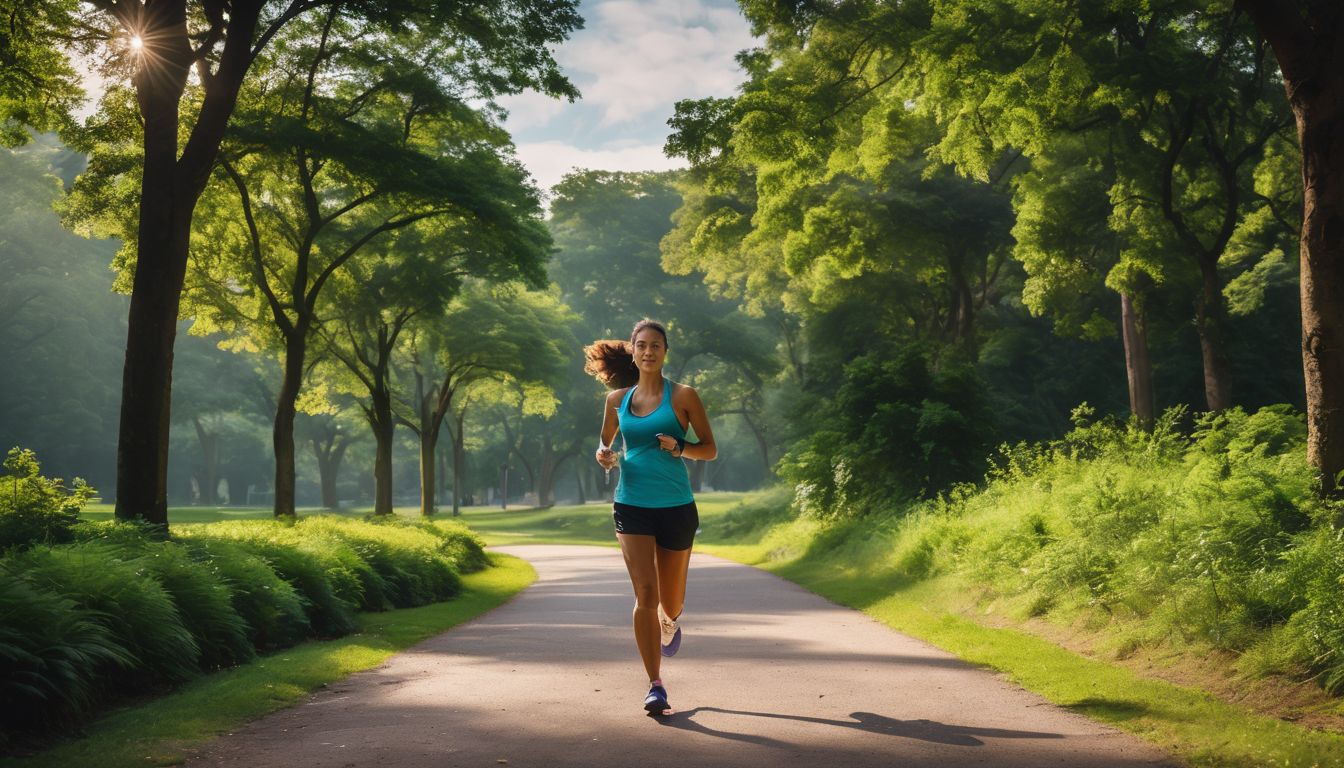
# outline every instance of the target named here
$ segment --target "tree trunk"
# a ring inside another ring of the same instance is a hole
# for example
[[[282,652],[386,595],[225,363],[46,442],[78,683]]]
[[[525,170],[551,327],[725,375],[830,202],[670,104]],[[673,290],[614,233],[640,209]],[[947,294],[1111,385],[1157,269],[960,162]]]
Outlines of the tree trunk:
[[[763,478],[770,478],[772,474],[772,466],[769,454],[769,447],[764,427],[758,424],[744,405],[741,412],[744,421],[748,426],[754,437],[760,453],[763,465]]]
[[[167,479],[173,351],[180,300],[186,269],[193,211],[211,171],[240,87],[253,55],[251,51],[260,5],[235,3],[231,10],[226,41],[215,76],[180,160],[178,156],[179,105],[194,56],[186,25],[186,2],[179,0],[144,5],[139,22],[146,55],[154,64],[142,68],[132,77],[143,122],[143,169],[137,237],[137,262],[132,284],[118,436],[115,516],[119,519],[141,519],[167,527]]]
[[[1324,495],[1340,495],[1339,474],[1344,471],[1344,7],[1337,3],[1312,4],[1310,26],[1303,21],[1301,3],[1238,0],[1273,49],[1280,66],[1289,102],[1294,114],[1302,156],[1303,224],[1300,236],[1300,292],[1303,329],[1302,346],[1308,429],[1308,460],[1317,470]]]
[[[198,479],[201,485],[200,494],[200,501],[203,506],[218,506],[217,492],[219,479],[218,442],[218,435],[207,432],[198,417],[193,417],[192,421],[202,450],[202,470]]]
[[[374,472],[375,488],[374,515],[393,515],[393,442],[395,425],[392,417],[390,399],[385,392],[373,393],[369,416],[369,421],[375,437],[376,447]]]
[[[1302,346],[1308,421],[1308,460],[1318,471],[1324,493],[1339,496],[1339,478],[1344,469],[1344,94],[1338,86],[1330,98],[1316,98],[1309,107],[1294,105],[1303,153],[1304,213],[1300,252],[1301,270],[1300,289],[1303,327]],[[1336,50],[1344,49],[1344,35],[1334,43]]]
[[[1216,258],[1202,256],[1200,260],[1201,290],[1196,307],[1196,322],[1201,348],[1206,398],[1209,411],[1218,412],[1231,407],[1229,369],[1224,331],[1224,311],[1221,280],[1218,274]]]
[[[1150,430],[1155,420],[1155,405],[1152,374],[1152,365],[1147,345],[1145,320],[1129,294],[1121,292],[1122,335],[1127,374],[1131,413],[1145,430]]]
[[[460,516],[460,505],[465,485],[464,476],[465,457],[464,434],[463,426],[465,419],[465,413],[461,413],[456,416],[456,428],[453,433],[453,517]]]
[[[689,477],[692,491],[696,493],[700,493],[703,483],[707,462],[688,459],[684,461],[689,463]]]
[[[115,516],[119,519],[141,519],[167,527],[167,480],[172,362],[181,292],[185,276],[191,216],[196,197],[186,198],[186,190],[177,190],[177,158],[180,100],[185,88],[191,52],[186,35],[185,3],[172,3],[144,16],[149,29],[164,36],[154,50],[160,66],[142,68],[134,78],[139,108],[144,121],[143,144],[144,155],[137,240],[137,260],[129,309],[118,444]]]
[[[974,297],[970,282],[965,272],[965,253],[957,252],[948,257],[948,269],[951,285],[949,329],[954,340],[967,349],[973,351],[974,333]]]
[[[326,509],[335,510],[339,508],[339,500],[337,492],[336,472],[330,457],[319,454],[318,460],[322,506]]]
[[[438,477],[449,478],[449,462],[448,453],[436,451],[436,455],[438,464]],[[439,504],[447,503],[451,505],[451,485],[447,483],[438,483]]]
[[[294,431],[297,401],[302,382],[306,350],[307,324],[300,321],[287,337],[282,383],[277,399],[277,410],[273,428],[273,444],[275,459],[274,498],[274,516],[294,516],[296,483]]]
[[[421,515],[427,517],[433,516],[436,511],[436,461],[435,444],[437,436],[434,430],[427,429],[422,425],[420,431],[420,485]]]
[[[582,505],[587,503],[587,495],[585,485],[584,471],[581,463],[576,463],[576,473],[575,477],[579,504]]]
[[[319,471],[322,504],[324,508],[333,510],[339,508],[339,501],[337,483],[340,466],[343,460],[343,456],[349,444],[342,436],[335,436],[325,446],[315,439],[312,444]]]

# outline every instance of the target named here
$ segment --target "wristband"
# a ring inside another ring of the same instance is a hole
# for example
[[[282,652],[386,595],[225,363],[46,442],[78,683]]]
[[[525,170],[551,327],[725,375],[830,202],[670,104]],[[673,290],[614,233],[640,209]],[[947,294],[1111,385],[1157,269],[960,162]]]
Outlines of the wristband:
[[[681,438],[676,438],[677,442],[677,452],[676,457],[681,457],[684,453],[684,449],[686,445],[686,441]]]

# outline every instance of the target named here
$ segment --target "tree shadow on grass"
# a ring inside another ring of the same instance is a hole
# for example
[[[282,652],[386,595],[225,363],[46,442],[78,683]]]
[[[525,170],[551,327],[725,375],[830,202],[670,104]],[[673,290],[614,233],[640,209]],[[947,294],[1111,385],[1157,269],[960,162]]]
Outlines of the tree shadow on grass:
[[[694,720],[696,713],[708,712],[821,724],[947,745],[975,747],[985,744],[980,738],[1038,739],[1063,739],[1063,734],[945,724],[927,719],[901,720],[870,712],[855,712],[850,714],[851,721],[784,714],[732,710],[714,707],[697,707],[692,709],[667,715],[650,715],[664,726],[702,733],[707,735],[764,746],[789,746],[782,741],[765,736],[714,729]]]

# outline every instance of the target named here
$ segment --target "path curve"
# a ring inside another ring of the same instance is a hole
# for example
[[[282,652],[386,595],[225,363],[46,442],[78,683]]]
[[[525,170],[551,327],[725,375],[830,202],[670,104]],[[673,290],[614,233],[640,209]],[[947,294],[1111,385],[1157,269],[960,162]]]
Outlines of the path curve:
[[[882,766],[1129,766],[1173,764],[1160,750],[1126,734],[1058,708],[988,672],[757,569],[697,553],[692,559],[681,653],[662,668],[676,715],[655,720],[639,707],[647,686],[629,628],[632,593],[618,550],[602,547],[531,545],[500,548],[534,564],[539,580],[510,603],[395,656],[382,666],[347,678],[291,707],[260,719],[210,744],[188,766],[313,767],[583,766],[587,768]]]

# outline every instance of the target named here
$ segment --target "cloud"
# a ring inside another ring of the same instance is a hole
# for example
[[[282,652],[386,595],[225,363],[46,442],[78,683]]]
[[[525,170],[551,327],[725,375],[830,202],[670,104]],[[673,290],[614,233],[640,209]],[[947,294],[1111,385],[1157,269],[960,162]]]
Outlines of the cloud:
[[[573,105],[562,99],[558,99],[533,91],[526,91],[520,94],[500,97],[495,101],[508,112],[506,124],[511,133],[518,133],[543,129]]]
[[[558,141],[531,142],[517,145],[517,156],[532,174],[539,188],[546,192],[562,179],[564,175],[576,169],[597,169],[613,171],[658,171],[686,167],[681,158],[668,158],[663,153],[661,144],[627,144],[594,150],[578,148]]]
[[[588,26],[557,51],[557,59],[583,92],[583,102],[600,110],[602,125],[618,125],[649,116],[667,117],[676,99],[731,95],[743,77],[733,57],[739,50],[756,45],[747,22],[734,5],[718,6],[695,0],[608,0],[583,7]]]

